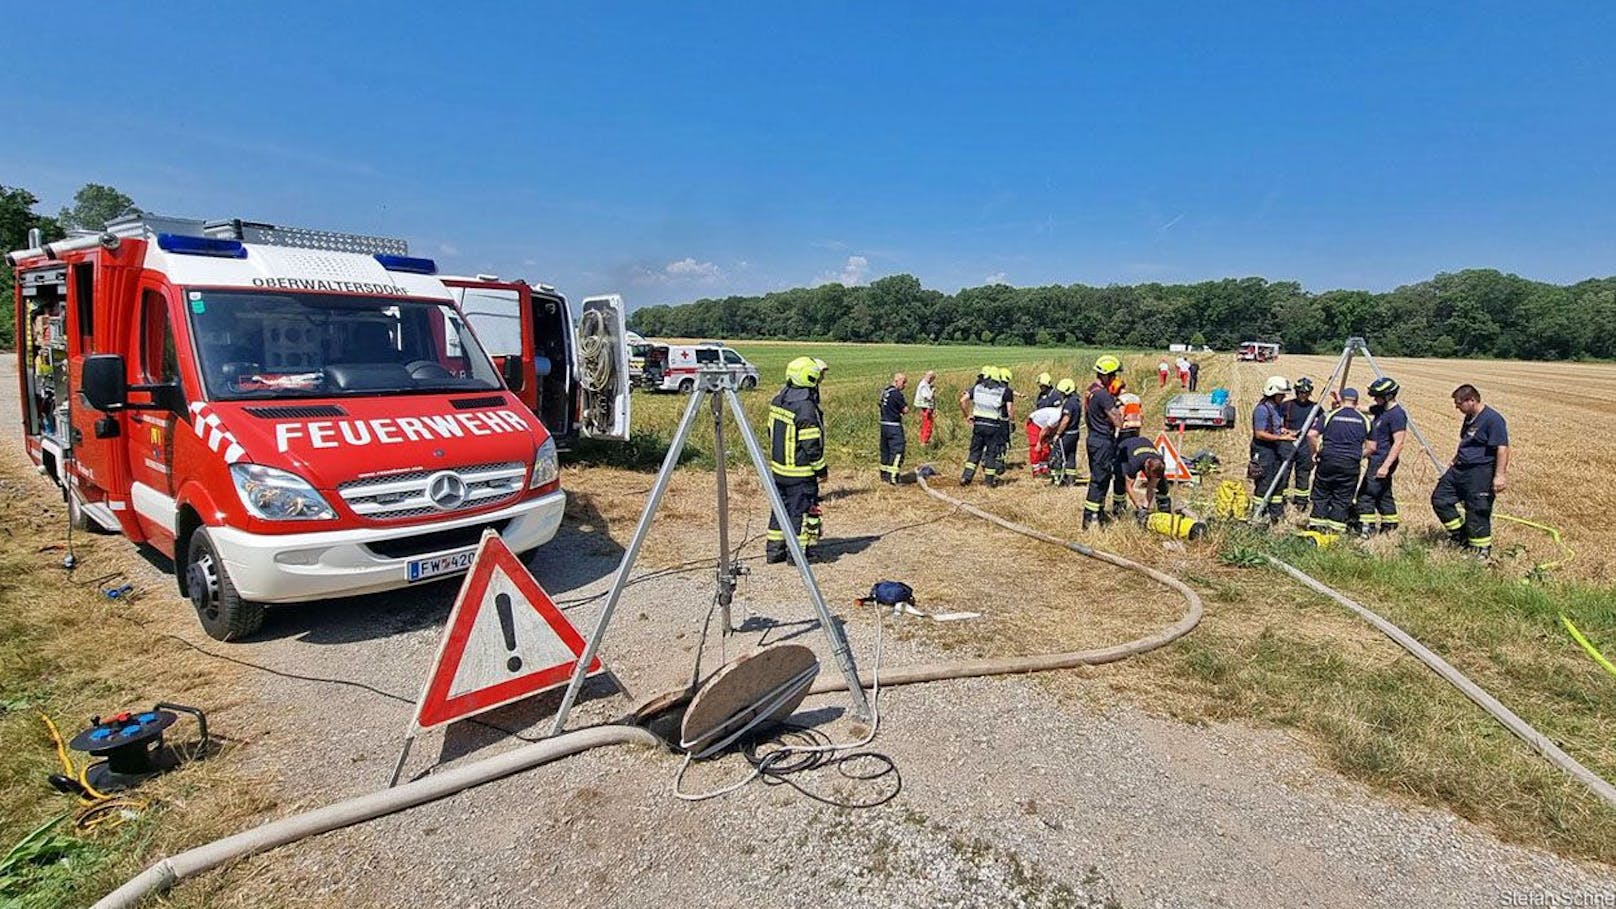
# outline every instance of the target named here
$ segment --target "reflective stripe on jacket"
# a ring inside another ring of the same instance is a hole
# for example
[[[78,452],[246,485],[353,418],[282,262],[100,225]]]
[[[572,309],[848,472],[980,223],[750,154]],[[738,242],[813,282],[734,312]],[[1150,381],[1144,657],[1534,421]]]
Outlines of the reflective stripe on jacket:
[[[822,416],[811,390],[787,385],[774,397],[770,409],[770,469],[777,477],[808,478],[825,469]]]

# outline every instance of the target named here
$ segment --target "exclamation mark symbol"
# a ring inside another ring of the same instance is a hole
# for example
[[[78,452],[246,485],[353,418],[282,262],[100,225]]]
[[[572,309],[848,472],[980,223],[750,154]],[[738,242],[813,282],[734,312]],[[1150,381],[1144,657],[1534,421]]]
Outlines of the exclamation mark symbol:
[[[522,664],[521,658],[515,654],[517,643],[512,610],[512,602],[509,594],[501,593],[496,595],[495,605],[506,647],[512,654],[508,659],[506,664],[509,671],[513,673],[520,671]]]

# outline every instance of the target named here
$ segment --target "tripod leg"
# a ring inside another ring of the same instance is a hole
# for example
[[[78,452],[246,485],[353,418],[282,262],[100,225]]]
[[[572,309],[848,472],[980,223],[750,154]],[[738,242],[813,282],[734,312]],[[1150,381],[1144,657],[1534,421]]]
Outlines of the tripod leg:
[[[842,631],[837,625],[808,566],[801,546],[791,529],[792,525],[780,495],[769,473],[768,466],[735,392],[726,388],[723,393],[738,424],[740,437],[745,444],[780,527],[785,529],[785,543],[808,592],[822,628],[830,642],[833,654],[847,681],[855,716],[867,723],[872,717],[870,707],[857,671],[852,652]]]
[[[677,467],[679,457],[695,422],[702,400],[710,392],[699,390],[694,392],[671,443],[631,540],[621,560],[607,601],[587,642],[584,653],[577,662],[550,731],[551,736],[559,735],[565,728],[566,721],[581,687],[588,668],[593,662],[615,609],[628,582],[629,574],[652,523],[656,511]]]

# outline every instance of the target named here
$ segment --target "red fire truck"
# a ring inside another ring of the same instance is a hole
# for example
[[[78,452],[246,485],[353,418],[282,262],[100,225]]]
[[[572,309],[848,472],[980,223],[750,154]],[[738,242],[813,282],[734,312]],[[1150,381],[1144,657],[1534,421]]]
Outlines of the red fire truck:
[[[522,390],[513,394],[455,303],[478,282],[440,280],[432,260],[410,256],[402,241],[231,220],[212,222],[141,215],[110,222],[105,231],[13,252],[25,444],[35,463],[61,486],[74,524],[119,532],[174,559],[177,580],[209,635],[224,641],[249,635],[263,623],[264,606],[387,590],[465,571],[484,528],[495,528],[513,550],[524,554],[554,537],[564,511],[554,437],[535,409],[561,434],[627,435],[627,394],[621,303],[610,297],[591,302],[594,323],[618,320],[579,345],[567,323],[542,305],[517,313],[523,336],[504,366]],[[593,349],[596,376],[623,375],[623,401],[610,400],[611,383],[594,382],[590,405],[612,419],[581,419],[573,345]],[[530,289],[506,286],[531,303]]]

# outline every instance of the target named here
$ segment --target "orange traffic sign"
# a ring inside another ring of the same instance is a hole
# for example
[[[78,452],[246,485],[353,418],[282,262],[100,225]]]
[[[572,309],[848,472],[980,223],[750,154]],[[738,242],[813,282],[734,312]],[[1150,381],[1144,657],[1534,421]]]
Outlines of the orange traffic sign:
[[[415,729],[424,730],[502,706],[567,682],[585,648],[585,641],[496,532],[485,531],[449,617],[431,671],[416,709]],[[601,670],[598,657],[588,668],[591,673]]]
[[[1189,481],[1193,479],[1193,474],[1166,432],[1158,433],[1154,443],[1155,447],[1161,454],[1165,463],[1165,478],[1174,481]]]

